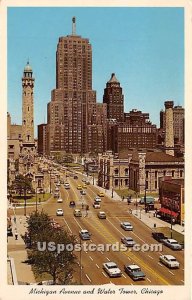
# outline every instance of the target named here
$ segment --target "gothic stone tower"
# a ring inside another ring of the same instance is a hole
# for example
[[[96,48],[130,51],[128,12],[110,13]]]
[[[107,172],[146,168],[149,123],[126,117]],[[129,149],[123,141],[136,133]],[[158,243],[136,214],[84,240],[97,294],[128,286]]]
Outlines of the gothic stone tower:
[[[24,69],[22,80],[22,142],[20,148],[19,171],[21,173],[32,177],[36,170],[36,162],[35,164],[36,156],[36,146],[34,140],[34,114],[33,91],[35,78],[34,80],[33,76],[33,72],[31,67],[28,62]]]

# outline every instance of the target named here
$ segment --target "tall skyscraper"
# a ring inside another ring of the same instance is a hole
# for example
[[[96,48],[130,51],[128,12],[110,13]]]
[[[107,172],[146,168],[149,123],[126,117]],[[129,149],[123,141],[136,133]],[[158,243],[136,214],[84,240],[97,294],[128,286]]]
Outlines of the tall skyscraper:
[[[104,90],[103,103],[106,103],[107,105],[107,118],[110,119],[116,119],[117,122],[124,122],[124,97],[122,93],[122,89],[119,82],[116,77],[114,72],[113,74],[112,72],[111,79],[107,82],[106,87]]]
[[[51,101],[48,105],[48,134],[49,152],[59,151],[61,150],[72,153],[87,153],[87,126],[90,122],[92,107],[94,107],[96,102],[96,92],[92,90],[92,48],[89,39],[76,35],[76,21],[74,16],[72,22],[72,34],[65,37],[60,37],[57,47],[56,56],[56,89],[52,91]]]

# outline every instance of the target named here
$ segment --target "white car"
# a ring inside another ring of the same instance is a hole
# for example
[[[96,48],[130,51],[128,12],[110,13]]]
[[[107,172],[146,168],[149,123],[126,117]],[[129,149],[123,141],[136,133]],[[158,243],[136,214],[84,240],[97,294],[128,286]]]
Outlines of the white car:
[[[98,218],[101,219],[106,219],[106,213],[102,211],[101,210],[98,214]]]
[[[63,201],[63,199],[62,198],[58,198],[57,203],[62,203]]]
[[[122,276],[122,272],[121,271],[118,267],[116,263],[112,262],[105,262],[107,263],[103,263],[103,268],[109,276],[110,277],[120,277]]]
[[[181,250],[182,248],[182,247],[176,240],[172,239],[165,239],[164,241],[163,239],[163,244],[172,249],[173,250]]]
[[[180,264],[179,263],[174,256],[170,255],[161,255],[159,258],[160,262],[161,262],[165,265],[170,268],[179,268]]]
[[[94,201],[93,206],[95,209],[100,209],[101,205],[100,207],[100,203],[95,202]]]
[[[57,209],[56,214],[58,216],[63,216],[64,214],[62,209]]]
[[[125,231],[132,231],[133,229],[133,225],[132,227],[131,223],[127,222],[121,222],[120,225]]]
[[[101,198],[98,196],[96,196],[94,200],[96,202],[101,202]]]

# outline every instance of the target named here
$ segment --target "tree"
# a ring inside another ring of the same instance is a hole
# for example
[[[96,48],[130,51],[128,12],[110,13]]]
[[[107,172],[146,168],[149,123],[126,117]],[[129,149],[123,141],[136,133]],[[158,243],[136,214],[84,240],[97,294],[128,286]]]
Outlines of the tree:
[[[31,213],[28,223],[29,236],[31,240],[32,247],[28,254],[29,260],[33,263],[33,267],[35,274],[40,275],[47,273],[51,275],[53,279],[53,284],[69,284],[71,280],[71,276],[73,271],[74,266],[76,263],[76,257],[73,253],[72,248],[66,249],[67,244],[74,248],[75,241],[75,237],[68,234],[69,233],[62,228],[60,229],[55,229],[52,225],[52,221],[46,213],[42,212],[36,212],[32,214]],[[58,252],[58,245],[63,245],[65,248],[63,251]],[[48,246],[50,242],[52,242],[52,246]],[[42,247],[43,243],[47,247]],[[39,245],[39,247],[36,246]]]
[[[21,197],[22,193],[26,193],[27,190],[32,190],[32,186],[31,181],[30,179],[20,174],[16,176],[15,180],[12,184],[12,187],[10,188],[17,190]]]

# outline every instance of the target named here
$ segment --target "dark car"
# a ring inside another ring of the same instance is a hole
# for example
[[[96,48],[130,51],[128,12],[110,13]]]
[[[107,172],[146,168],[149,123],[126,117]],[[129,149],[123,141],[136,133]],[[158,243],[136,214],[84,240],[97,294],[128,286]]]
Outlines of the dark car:
[[[75,201],[70,201],[69,206],[72,207],[76,206]]]
[[[12,227],[10,226],[8,227],[7,228],[7,236],[13,236]]]
[[[145,279],[145,275],[146,276],[141,270],[141,269],[138,265],[132,264],[134,265],[125,265],[124,268],[125,272],[134,280],[140,280]]]
[[[160,232],[152,232],[152,237],[159,242],[161,242],[166,239],[168,238],[162,233]]]
[[[75,174],[73,178],[75,179],[78,179],[78,176],[76,175]]]

